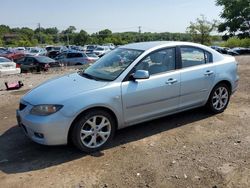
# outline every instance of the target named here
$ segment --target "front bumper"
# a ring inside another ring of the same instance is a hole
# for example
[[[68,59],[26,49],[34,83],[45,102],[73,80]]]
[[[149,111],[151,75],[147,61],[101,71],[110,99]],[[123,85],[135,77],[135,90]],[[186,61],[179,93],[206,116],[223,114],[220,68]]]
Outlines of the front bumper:
[[[67,140],[69,128],[71,124],[72,120],[71,118],[63,116],[63,115],[60,111],[54,114],[47,116],[38,116],[30,114],[30,110],[31,110],[33,106],[27,103],[25,103],[25,108],[21,110],[17,110],[16,113],[17,121],[19,126],[23,128],[25,134],[32,140],[37,143],[45,145],[62,145],[67,144]]]

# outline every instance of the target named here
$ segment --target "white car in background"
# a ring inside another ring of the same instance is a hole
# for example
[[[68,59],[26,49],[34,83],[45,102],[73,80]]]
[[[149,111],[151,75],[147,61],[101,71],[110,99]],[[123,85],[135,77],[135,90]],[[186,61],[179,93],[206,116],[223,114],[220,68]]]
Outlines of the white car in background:
[[[99,46],[95,49],[94,49],[93,53],[97,55],[99,57],[101,57],[111,51],[109,47],[107,46]]]
[[[22,73],[21,72],[21,70],[19,66],[19,65],[12,61],[6,58],[2,57],[0,57],[0,76],[3,75],[18,74]]]
[[[46,56],[47,52],[45,49],[36,47],[31,47],[26,53],[27,55],[40,56]]]
[[[102,46],[106,46],[110,48],[110,50],[111,50],[115,49],[115,45],[112,43],[105,43],[107,44],[103,44]]]

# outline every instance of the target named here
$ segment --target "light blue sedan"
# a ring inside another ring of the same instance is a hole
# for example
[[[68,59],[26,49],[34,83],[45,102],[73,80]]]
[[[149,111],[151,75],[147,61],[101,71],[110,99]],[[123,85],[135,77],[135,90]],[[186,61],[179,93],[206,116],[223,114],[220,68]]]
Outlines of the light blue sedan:
[[[111,140],[114,135],[116,130],[129,126],[143,122],[179,112],[202,106],[206,106],[212,113],[220,113],[225,110],[229,102],[230,96],[236,91],[238,83],[237,64],[234,57],[222,55],[210,48],[202,45],[184,42],[146,42],[130,44],[120,47],[110,52],[84,71],[63,76],[46,82],[27,93],[21,100],[17,115],[18,124],[22,127],[26,135],[36,142],[45,145],[57,145],[66,144],[71,140],[76,147],[85,152],[91,152],[99,150],[103,147]]]

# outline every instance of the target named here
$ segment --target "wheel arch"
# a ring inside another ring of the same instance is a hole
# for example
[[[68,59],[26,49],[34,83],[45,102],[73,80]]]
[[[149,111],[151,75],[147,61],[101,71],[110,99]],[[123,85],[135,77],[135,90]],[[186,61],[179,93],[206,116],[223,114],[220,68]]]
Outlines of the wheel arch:
[[[68,132],[67,138],[67,142],[70,143],[71,141],[71,140],[70,136],[74,126],[73,126],[75,122],[79,120],[79,118],[85,114],[86,113],[90,111],[97,110],[102,110],[107,112],[113,117],[115,122],[115,127],[117,131],[118,125],[118,119],[116,115],[113,110],[109,109],[111,108],[100,106],[96,106],[98,107],[91,107],[82,111],[82,112],[77,115],[71,124]]]
[[[232,91],[232,85],[230,81],[226,80],[222,80],[218,82],[214,85],[213,90],[217,85],[222,84],[224,84],[228,86],[230,93],[231,95]],[[211,89],[211,91],[210,94],[212,91]]]

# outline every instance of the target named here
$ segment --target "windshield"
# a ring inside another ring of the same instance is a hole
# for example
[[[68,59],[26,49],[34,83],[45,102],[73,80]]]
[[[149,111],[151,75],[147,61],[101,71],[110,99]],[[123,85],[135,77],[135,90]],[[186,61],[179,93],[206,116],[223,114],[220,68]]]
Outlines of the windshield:
[[[97,79],[104,80],[113,81],[136,59],[143,51],[130,49],[126,49],[118,48],[109,53],[104,56],[91,66],[84,71],[85,76],[86,74]]]
[[[38,56],[40,57],[36,57],[36,58],[39,62],[48,63],[54,62],[54,60],[48,57],[44,56]]]
[[[31,48],[30,53],[38,53],[40,51],[36,49],[32,49]]]
[[[105,49],[101,47],[98,47],[94,50],[99,51],[103,51]]]
[[[90,50],[91,50],[95,49],[95,46],[87,46],[87,49]]]

